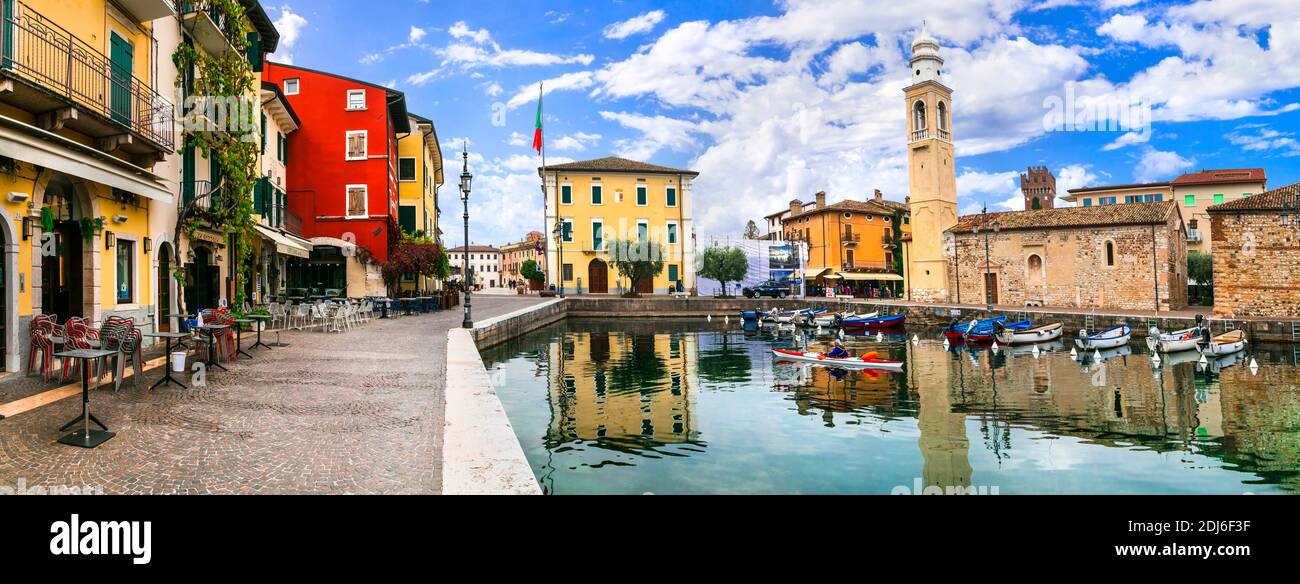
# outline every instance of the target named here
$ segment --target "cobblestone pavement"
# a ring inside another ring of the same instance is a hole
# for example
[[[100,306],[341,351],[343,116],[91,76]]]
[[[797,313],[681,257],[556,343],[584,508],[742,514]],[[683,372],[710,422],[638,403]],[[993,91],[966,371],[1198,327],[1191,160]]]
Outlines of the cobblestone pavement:
[[[80,397],[69,398],[0,420],[0,487],[67,486],[101,488],[106,493],[437,493],[440,488],[440,457],[447,328],[461,324],[460,307],[434,314],[373,321],[346,333],[288,332],[280,336],[291,347],[253,350],[254,359],[242,358],[208,375],[206,387],[183,390],[173,385],[149,392],[145,389],[163,374],[161,368],[149,371],[136,383],[129,378],[118,393],[107,388],[91,391],[92,410],[117,436],[91,451],[57,443],[60,425],[80,414]],[[543,300],[537,297],[476,297],[473,302],[475,320],[514,311]]]

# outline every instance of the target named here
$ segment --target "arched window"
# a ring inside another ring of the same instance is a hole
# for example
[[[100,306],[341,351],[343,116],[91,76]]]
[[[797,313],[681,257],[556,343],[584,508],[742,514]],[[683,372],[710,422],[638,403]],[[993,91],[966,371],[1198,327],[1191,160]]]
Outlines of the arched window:
[[[1114,245],[1112,241],[1107,241],[1105,245],[1106,263],[1107,266],[1113,266],[1115,262],[1114,249]]]
[[[1031,254],[1027,260],[1027,266],[1028,278],[1031,283],[1041,282],[1043,278],[1043,266],[1041,257],[1036,254]]]
[[[940,130],[949,131],[948,122],[948,113],[946,103],[942,101],[940,101],[937,106],[938,120],[938,125]]]
[[[1040,201],[1038,197],[1033,197],[1031,201],[1031,208],[1035,210],[1041,209],[1041,205]]]
[[[918,100],[915,104],[913,110],[913,130],[918,132],[923,131],[927,128],[926,113],[926,107],[923,101]]]

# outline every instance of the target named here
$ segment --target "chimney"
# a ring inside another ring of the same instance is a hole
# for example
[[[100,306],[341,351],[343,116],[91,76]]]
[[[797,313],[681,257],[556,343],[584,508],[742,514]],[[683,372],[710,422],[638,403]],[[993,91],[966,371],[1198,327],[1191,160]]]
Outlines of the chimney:
[[[824,191],[820,191],[815,194],[816,200],[816,208],[820,209],[826,206],[825,202],[826,194]]]
[[[795,216],[799,215],[802,211],[803,204],[800,199],[794,199],[790,201],[790,215]]]
[[[875,189],[874,192],[874,198],[877,202],[881,201],[883,197],[882,193],[879,189]]]

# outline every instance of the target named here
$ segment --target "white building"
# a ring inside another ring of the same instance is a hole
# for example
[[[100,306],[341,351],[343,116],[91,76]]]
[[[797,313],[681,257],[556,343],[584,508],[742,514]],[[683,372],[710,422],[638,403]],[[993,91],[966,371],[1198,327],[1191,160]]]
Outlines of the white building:
[[[504,286],[504,279],[501,268],[501,252],[498,248],[471,244],[468,250],[470,271],[473,279],[472,283],[485,288],[495,288]],[[458,281],[462,279],[463,270],[461,269],[465,261],[466,248],[462,246],[448,250],[449,262],[451,269],[451,279]]]

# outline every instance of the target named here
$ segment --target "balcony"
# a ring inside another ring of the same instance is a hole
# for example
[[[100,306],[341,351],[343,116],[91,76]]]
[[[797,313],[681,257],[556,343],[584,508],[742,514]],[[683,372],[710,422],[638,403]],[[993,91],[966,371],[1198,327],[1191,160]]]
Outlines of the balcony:
[[[921,129],[919,130],[915,130],[911,132],[911,141],[913,142],[923,140],[928,138],[929,134],[928,129]]]
[[[1196,229],[1187,229],[1187,242],[1192,243],[1202,243],[1202,234],[1200,230]]]
[[[97,148],[106,152],[121,151],[132,156],[134,163],[148,168],[174,149],[174,106],[146,83],[133,75],[127,68],[116,66],[98,49],[90,46],[44,16],[15,0],[9,14],[4,15],[0,28],[0,102],[34,113],[41,128],[52,132],[67,128],[94,139]]]
[[[845,262],[844,271],[848,271],[866,273],[892,273],[894,268],[893,264],[885,261],[852,261],[850,262]]]
[[[896,248],[896,245],[892,236],[893,235],[882,235],[881,238],[881,245],[883,249],[888,250],[892,250]]]
[[[850,246],[855,245],[861,241],[861,234],[844,233],[841,237],[841,241],[842,245]]]
[[[235,44],[237,38],[242,43],[242,31],[234,30],[232,22],[218,5],[207,0],[175,0],[176,12],[183,27],[188,31],[202,50],[210,55],[225,56],[238,53]]]
[[[594,238],[591,240],[585,241],[582,247],[582,251],[588,252],[603,253],[607,252],[607,241],[602,238],[598,239]]]

